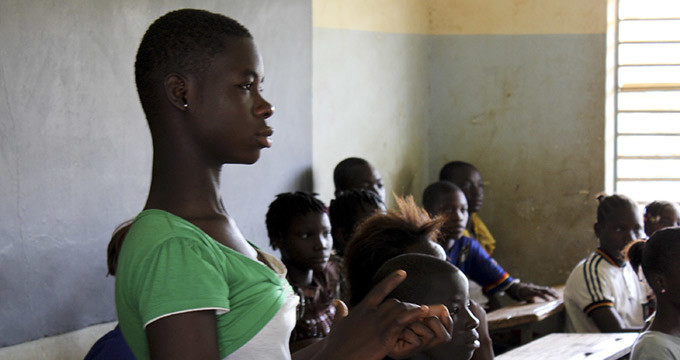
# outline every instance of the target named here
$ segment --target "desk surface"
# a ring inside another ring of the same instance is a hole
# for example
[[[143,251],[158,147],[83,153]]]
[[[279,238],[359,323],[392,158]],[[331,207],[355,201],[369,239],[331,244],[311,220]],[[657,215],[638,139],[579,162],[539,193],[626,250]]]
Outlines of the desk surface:
[[[487,314],[488,325],[490,330],[495,330],[502,329],[514,326],[527,324],[539,321],[564,310],[563,299],[563,294],[564,286],[558,286],[554,288],[560,296],[558,299],[547,301],[539,298],[535,303],[520,303],[507,306],[491,312]]]
[[[607,334],[601,333],[575,334],[555,333],[543,337],[496,357],[497,360],[528,360],[532,359],[551,360],[608,360],[617,359],[629,353],[638,335],[637,333],[611,333]]]

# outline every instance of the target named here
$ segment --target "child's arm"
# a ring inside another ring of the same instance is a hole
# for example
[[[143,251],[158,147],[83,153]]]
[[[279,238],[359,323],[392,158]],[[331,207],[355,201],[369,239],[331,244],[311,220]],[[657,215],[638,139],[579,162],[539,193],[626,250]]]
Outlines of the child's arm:
[[[600,331],[604,333],[623,332],[637,332],[641,331],[641,328],[626,328],[623,320],[618,312],[612,306],[607,306],[603,307],[600,307],[593,310],[589,314]]]
[[[449,340],[452,322],[447,313],[436,316],[428,316],[428,307],[401,302],[393,299],[382,301],[405,277],[405,273],[401,271],[389,276],[375,286],[362,302],[358,304],[346,318],[336,321],[330,334],[321,341],[293,354],[293,359],[298,360],[325,359],[353,359],[380,360],[389,355],[394,358],[403,358]]]
[[[192,311],[164,317],[152,322],[146,327],[146,331],[151,359],[178,360],[184,359],[188,360],[197,359],[220,359],[217,340],[217,322],[214,310],[205,310],[203,311]]]

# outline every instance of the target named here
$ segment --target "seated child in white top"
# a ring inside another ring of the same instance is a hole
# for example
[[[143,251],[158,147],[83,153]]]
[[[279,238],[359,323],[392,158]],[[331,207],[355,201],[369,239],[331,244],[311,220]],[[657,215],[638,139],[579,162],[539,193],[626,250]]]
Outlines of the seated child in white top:
[[[622,252],[628,244],[642,237],[642,226],[636,203],[622,195],[613,195],[609,196],[599,195],[598,200],[597,219],[594,230],[600,244],[597,250],[592,253],[575,267],[567,280],[564,292],[564,300],[567,317],[566,329],[570,332],[606,332],[639,331],[644,324],[644,314],[643,305],[647,302],[646,295],[641,282]]]

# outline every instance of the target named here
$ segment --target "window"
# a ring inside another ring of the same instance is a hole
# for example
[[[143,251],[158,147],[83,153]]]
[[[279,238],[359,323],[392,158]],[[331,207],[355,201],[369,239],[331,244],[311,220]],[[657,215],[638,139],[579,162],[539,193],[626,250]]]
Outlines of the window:
[[[660,200],[680,201],[680,0],[618,0],[617,14],[615,82],[616,81],[613,160],[614,182],[614,191],[627,195],[641,203]]]

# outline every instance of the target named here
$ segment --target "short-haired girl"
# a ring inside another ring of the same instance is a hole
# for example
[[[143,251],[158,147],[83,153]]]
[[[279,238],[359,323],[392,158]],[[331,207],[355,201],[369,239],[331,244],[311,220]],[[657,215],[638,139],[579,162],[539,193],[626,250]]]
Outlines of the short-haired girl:
[[[152,23],[143,37],[137,53],[135,72],[137,87],[153,140],[153,164],[151,185],[144,209],[134,220],[120,248],[116,269],[116,307],[122,333],[137,359],[290,359],[288,339],[295,322],[295,310],[298,299],[285,279],[286,269],[278,259],[261,251],[247,241],[226,209],[221,197],[220,172],[223,164],[251,164],[257,161],[263,148],[268,148],[273,131],[266,122],[275,110],[262,96],[261,90],[264,74],[262,59],[248,30],[231,18],[202,10],[185,9],[169,12]],[[327,338],[293,355],[297,359],[380,359],[388,354],[401,356],[450,338],[444,325],[436,318],[426,317],[429,308],[383,299],[405,276],[403,272],[394,274],[374,289],[364,303],[336,325]]]

